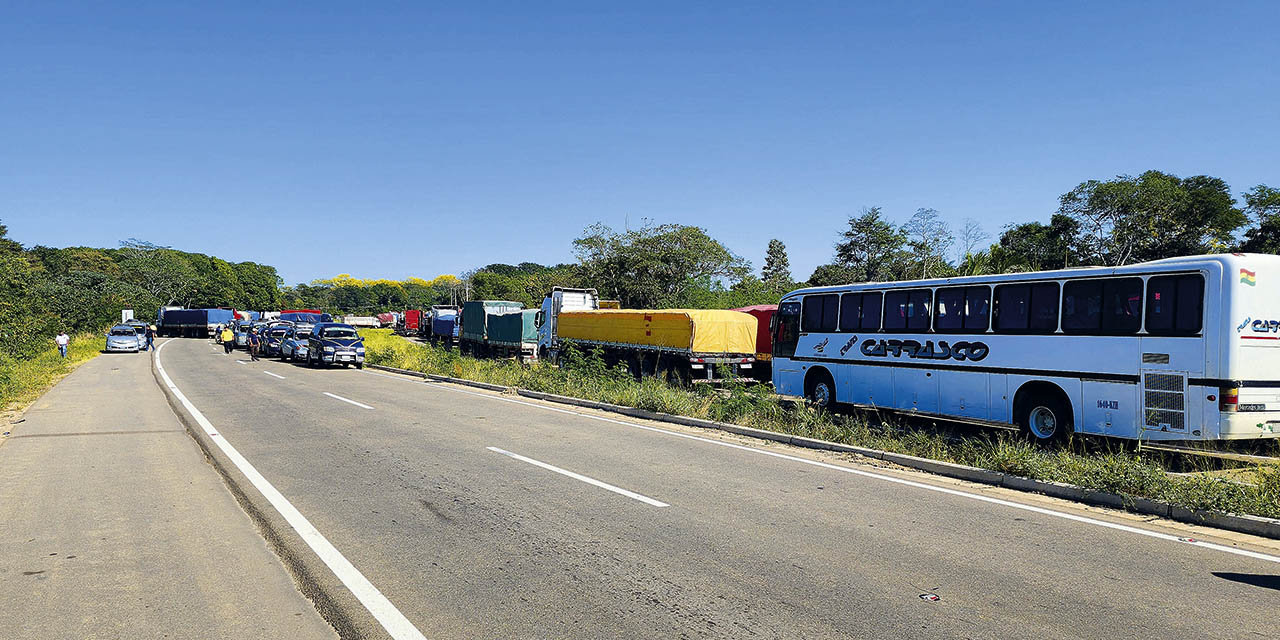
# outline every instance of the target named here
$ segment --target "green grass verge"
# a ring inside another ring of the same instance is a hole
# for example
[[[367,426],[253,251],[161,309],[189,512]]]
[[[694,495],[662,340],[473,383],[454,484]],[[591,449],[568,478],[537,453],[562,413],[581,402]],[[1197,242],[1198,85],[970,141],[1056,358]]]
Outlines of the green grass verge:
[[[570,354],[561,368],[538,362],[527,366],[511,361],[481,360],[402,339],[387,330],[362,330],[368,363],[550,393],[690,417],[700,418],[973,466],[1040,480],[1068,483],[1092,490],[1113,492],[1163,501],[1183,507],[1280,518],[1280,467],[1267,466],[1251,468],[1253,482],[1246,484],[1209,476],[1169,474],[1168,469],[1174,459],[1161,453],[1137,453],[1119,442],[1075,442],[1060,450],[1046,450],[1009,433],[954,433],[949,429],[918,429],[894,422],[876,425],[861,416],[837,416],[805,406],[781,404],[773,393],[761,385],[731,385],[718,391],[705,387],[677,388],[651,378],[636,381],[622,370],[610,369],[590,354]]]
[[[18,360],[0,354],[0,413],[16,410],[35,400],[62,377],[80,364],[98,355],[104,347],[105,339],[101,332],[77,334],[71,338],[66,359],[60,356],[56,346],[51,346],[33,358]]]

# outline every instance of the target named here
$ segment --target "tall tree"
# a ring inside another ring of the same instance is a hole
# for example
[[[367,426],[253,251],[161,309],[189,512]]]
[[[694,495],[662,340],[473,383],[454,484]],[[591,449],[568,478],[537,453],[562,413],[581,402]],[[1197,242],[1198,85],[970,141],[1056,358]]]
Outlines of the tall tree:
[[[1237,208],[1225,182],[1210,176],[1194,176],[1183,178],[1153,170],[1137,176],[1121,176],[1109,181],[1088,180],[1061,197],[1059,212],[1076,220],[1081,226],[1081,250],[1083,260],[1108,265],[1117,265],[1183,255],[1192,255],[1225,250],[1231,246],[1234,232],[1247,221],[1244,212]]]
[[[924,278],[941,275],[947,265],[946,256],[955,239],[948,225],[940,219],[937,211],[930,208],[920,208],[902,228],[901,233],[905,236],[915,258],[919,264],[919,277]]]
[[[178,303],[186,304],[195,287],[197,276],[191,265],[182,253],[167,247],[136,239],[123,240],[119,251],[121,266],[126,278],[143,289],[152,297],[167,305]]]
[[[784,243],[777,239],[771,239],[768,244],[765,261],[762,271],[761,280],[770,284],[791,283],[791,275],[789,261]]]
[[[594,284],[602,295],[619,299],[626,308],[641,308],[678,304],[691,289],[702,286],[709,280],[741,281],[749,272],[751,265],[698,227],[671,224],[654,226],[649,223],[640,228],[617,232],[606,225],[597,223],[586,228],[581,236],[574,240],[574,247],[586,280]]]
[[[900,274],[904,260],[905,233],[884,219],[880,207],[873,207],[862,210],[861,215],[849,218],[848,223],[849,228],[841,234],[841,240],[835,245],[835,260],[833,265],[824,265],[809,279],[812,284],[815,277],[825,281],[831,277],[846,278],[840,283],[867,281],[883,281],[896,279]]]
[[[1243,195],[1246,211],[1252,219],[1256,221],[1256,225],[1245,232],[1245,239],[1240,248],[1244,252],[1267,253],[1275,254],[1280,253],[1280,190],[1263,185],[1258,185]]]
[[[978,221],[971,218],[965,218],[959,234],[960,252],[960,257],[962,260],[967,256],[975,252],[977,248],[991,238],[989,235]]]
[[[1054,214],[1048,225],[1036,221],[1006,226],[1000,237],[997,246],[1007,255],[1001,261],[1006,269],[1014,267],[1026,271],[1034,271],[1064,268],[1077,265],[1080,240],[1080,225],[1076,220],[1063,214]],[[1007,271],[992,271],[998,273]]]

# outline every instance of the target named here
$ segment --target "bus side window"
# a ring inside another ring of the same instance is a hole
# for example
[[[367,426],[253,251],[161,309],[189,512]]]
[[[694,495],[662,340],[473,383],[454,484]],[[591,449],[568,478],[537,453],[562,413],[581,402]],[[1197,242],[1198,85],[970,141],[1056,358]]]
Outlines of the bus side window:
[[[989,324],[991,289],[985,286],[971,287],[965,290],[965,308],[964,327],[965,331],[980,332],[987,331]]]
[[[1141,325],[1141,306],[1143,283],[1141,278],[1131,277],[1107,279],[1103,281],[1103,297],[1102,332],[1107,335],[1132,335],[1137,333]]]
[[[1028,324],[1030,289],[1029,285],[1021,284],[1003,285],[995,287],[996,300],[995,315],[993,328],[996,333],[1021,333],[1026,331]]]
[[[927,332],[930,328],[932,290],[911,290],[909,297],[907,328],[911,330]]]
[[[908,301],[908,293],[903,290],[894,290],[886,293],[884,297],[884,329],[888,331],[905,329],[907,325]]]
[[[837,327],[837,323],[839,303],[839,296],[835,294],[807,295],[803,300],[803,310],[801,331],[806,332],[834,332]]]
[[[1101,328],[1102,308],[1102,286],[1099,280],[1068,281],[1063,288],[1062,328],[1065,334],[1084,334],[1095,333]]]
[[[962,329],[964,325],[965,295],[965,288],[945,288],[937,290],[934,314],[935,318],[935,330],[942,332],[954,332]]]
[[[1029,323],[1029,332],[1037,334],[1051,334],[1056,332],[1058,327],[1059,286],[1056,282],[1035,284],[1031,286],[1031,293]]]
[[[1195,335],[1202,329],[1204,279],[1200,274],[1193,275],[1153,276],[1147,280],[1146,307],[1146,330],[1150,335],[1165,336]]]
[[[860,327],[862,331],[879,331],[881,323],[882,302],[883,294],[879,292],[873,293],[864,293],[862,299],[860,312],[861,316]]]
[[[858,331],[860,322],[862,294],[858,293],[846,293],[841,296],[840,304],[839,323],[839,331],[844,332],[853,332]]]

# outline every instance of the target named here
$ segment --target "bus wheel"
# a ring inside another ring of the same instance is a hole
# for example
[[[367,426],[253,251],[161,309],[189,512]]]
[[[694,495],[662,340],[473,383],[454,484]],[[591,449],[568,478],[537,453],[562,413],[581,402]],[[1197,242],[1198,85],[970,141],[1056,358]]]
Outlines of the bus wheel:
[[[835,400],[835,386],[830,374],[824,369],[819,369],[810,373],[805,383],[805,397],[814,406],[824,409],[829,409],[833,407]]]
[[[1019,416],[1019,425],[1023,431],[1038,443],[1049,444],[1064,441],[1073,430],[1070,409],[1061,399],[1055,395],[1041,395],[1029,398],[1023,405],[1023,410]]]

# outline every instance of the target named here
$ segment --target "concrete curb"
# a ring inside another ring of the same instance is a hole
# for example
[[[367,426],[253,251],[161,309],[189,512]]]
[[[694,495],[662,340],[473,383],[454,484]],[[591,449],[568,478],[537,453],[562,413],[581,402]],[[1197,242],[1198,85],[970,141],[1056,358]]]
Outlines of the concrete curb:
[[[513,392],[523,397],[605,411],[650,420],[718,430],[813,449],[852,453],[914,469],[978,483],[1037,493],[1087,504],[1125,510],[1146,515],[1153,515],[1172,520],[1276,539],[1280,539],[1280,520],[1252,516],[1193,510],[1146,498],[1102,491],[1095,491],[1074,485],[1031,479],[995,471],[901,454],[865,448],[714,421],[674,415],[570,397],[370,364],[371,368],[417,377],[436,382],[452,383],[506,393]]]
[[[152,351],[151,363],[153,376],[176,417],[203,452],[206,459],[217,471],[237,501],[256,526],[268,545],[290,574],[298,590],[311,602],[323,619],[331,625],[341,638],[380,638],[387,637],[380,624],[328,568],[293,528],[214,443],[164,382],[157,368],[157,352]]]

